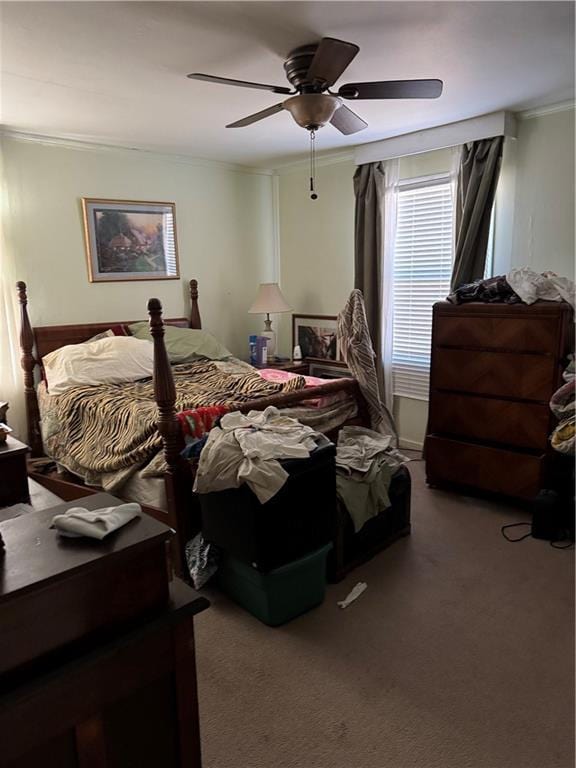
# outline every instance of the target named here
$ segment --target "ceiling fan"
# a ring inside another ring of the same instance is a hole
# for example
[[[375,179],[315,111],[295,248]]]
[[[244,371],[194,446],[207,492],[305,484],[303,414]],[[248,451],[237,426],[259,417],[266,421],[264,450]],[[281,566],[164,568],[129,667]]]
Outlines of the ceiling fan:
[[[235,86],[265,90],[290,96],[286,100],[227,125],[227,129],[245,127],[284,110],[289,111],[297,124],[313,133],[328,122],[345,135],[353,134],[367,128],[367,123],[344,104],[342,100],[379,99],[435,98],[442,94],[443,82],[438,79],[424,79],[366,82],[343,84],[335,94],[329,90],[341,76],[360,50],[359,45],[325,36],[319,43],[302,46],[290,52],[284,64],[285,73],[294,90],[288,87],[263,84],[198,73],[192,73],[187,76],[192,79]]]

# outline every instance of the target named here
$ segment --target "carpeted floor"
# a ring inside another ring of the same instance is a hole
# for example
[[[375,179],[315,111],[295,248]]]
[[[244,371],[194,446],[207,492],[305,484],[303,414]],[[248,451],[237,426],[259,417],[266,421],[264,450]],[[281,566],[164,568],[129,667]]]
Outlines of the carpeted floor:
[[[547,542],[531,539],[515,544],[504,541],[499,526],[526,518],[510,507],[425,488],[422,462],[413,462],[413,533],[349,575],[343,583],[329,587],[324,605],[281,628],[269,629],[216,592],[208,590],[214,605],[197,620],[197,645],[204,768],[573,768],[573,739],[573,551],[554,550]],[[345,611],[335,605],[359,579],[368,582],[368,590]]]

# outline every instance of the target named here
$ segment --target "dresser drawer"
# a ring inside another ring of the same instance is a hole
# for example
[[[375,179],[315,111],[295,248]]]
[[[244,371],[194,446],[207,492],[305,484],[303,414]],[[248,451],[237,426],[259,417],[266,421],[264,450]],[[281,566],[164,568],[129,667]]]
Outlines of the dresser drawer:
[[[480,445],[429,435],[426,440],[426,474],[429,483],[449,483],[470,486],[487,491],[530,500],[538,493],[542,485],[545,455],[534,455]]]
[[[442,348],[434,348],[432,357],[431,388],[463,392],[497,397],[530,400],[547,403],[556,388],[558,373],[554,357],[534,354],[518,354],[499,352],[476,351]]]
[[[559,317],[498,317],[484,316],[480,317],[445,315],[438,314],[434,321],[434,332],[435,344],[441,345],[492,350],[511,350],[515,352],[533,352],[555,354],[557,349],[559,326]]]
[[[433,392],[430,403],[429,432],[455,436],[486,442],[493,442],[511,446],[545,451],[547,447],[551,418],[549,407],[542,404],[511,401],[441,392]]]

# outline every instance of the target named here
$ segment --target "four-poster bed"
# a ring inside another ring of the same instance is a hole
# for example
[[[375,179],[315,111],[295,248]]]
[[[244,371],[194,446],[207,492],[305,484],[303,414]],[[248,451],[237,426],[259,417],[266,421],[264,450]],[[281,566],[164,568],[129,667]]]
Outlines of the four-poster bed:
[[[154,347],[153,388],[158,417],[156,424],[162,443],[165,466],[163,474],[166,501],[164,510],[143,504],[145,511],[170,525],[175,531],[173,554],[175,569],[182,574],[185,570],[184,561],[185,544],[199,529],[199,516],[197,500],[192,491],[196,464],[181,456],[185,443],[177,413],[177,394],[174,375],[165,344],[164,327],[168,325],[198,329],[202,327],[198,302],[198,285],[196,280],[190,280],[190,318],[163,319],[161,302],[153,297],[148,303],[149,326]],[[40,423],[41,416],[36,381],[39,377],[35,369],[42,371],[42,357],[66,345],[83,343],[112,327],[129,325],[124,321],[37,327],[33,328],[29,320],[26,284],[20,281],[17,285],[21,310],[21,333],[20,338],[26,409],[28,424],[28,441],[33,457],[41,457],[45,454]],[[366,405],[356,381],[347,377],[296,391],[280,392],[239,402],[233,408],[240,411],[262,410],[271,405],[281,408],[307,405],[312,399],[346,395],[356,402],[356,416],[344,422],[368,425]],[[39,475],[32,470],[31,475],[64,498],[90,494],[93,490],[69,473],[56,472],[49,475]]]

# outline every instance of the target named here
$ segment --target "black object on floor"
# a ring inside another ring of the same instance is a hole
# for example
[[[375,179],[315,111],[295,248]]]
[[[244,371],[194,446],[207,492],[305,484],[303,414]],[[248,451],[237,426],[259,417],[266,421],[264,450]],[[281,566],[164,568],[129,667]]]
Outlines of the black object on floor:
[[[574,541],[575,528],[573,500],[554,491],[544,490],[537,495],[534,503],[532,525],[532,537],[543,539],[553,542],[568,541]]]
[[[278,568],[320,548],[332,541],[334,533],[334,511],[336,507],[335,445],[328,440],[312,452],[308,459],[288,460],[280,462],[290,476],[282,489],[265,504],[261,503],[246,484],[234,489],[199,495],[202,514],[202,535],[206,541],[216,545],[229,555],[264,572]]]
[[[403,465],[397,469],[392,478],[388,492],[391,503],[389,507],[376,517],[367,521],[357,534],[350,516],[342,504],[338,503],[336,513],[337,519],[335,530],[334,547],[328,558],[328,579],[332,582],[337,582],[343,579],[345,575],[355,567],[368,560],[398,539],[409,534],[411,529],[410,519],[411,513],[411,477],[407,467]]]
[[[530,537],[549,541],[552,546],[559,549],[570,548],[575,540],[575,529],[574,496],[553,490],[543,490],[534,498],[532,522],[526,522],[514,523],[502,526],[501,530],[504,537],[511,542],[518,542]],[[525,528],[513,539],[506,531],[515,528]]]

